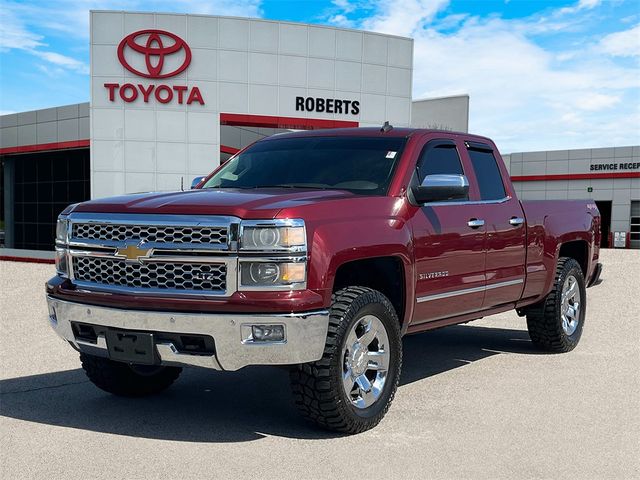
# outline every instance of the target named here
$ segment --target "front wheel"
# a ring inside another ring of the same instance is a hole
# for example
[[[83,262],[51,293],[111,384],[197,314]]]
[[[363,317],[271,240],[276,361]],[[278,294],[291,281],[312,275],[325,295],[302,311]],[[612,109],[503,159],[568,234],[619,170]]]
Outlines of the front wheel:
[[[327,429],[349,433],[359,433],[372,428],[378,424],[387,412],[396,391],[401,371],[402,351],[399,321],[395,311],[388,299],[378,291],[362,287],[349,287],[334,293],[327,339],[323,356],[319,361],[297,366],[291,371],[291,382],[296,406],[306,418]]]

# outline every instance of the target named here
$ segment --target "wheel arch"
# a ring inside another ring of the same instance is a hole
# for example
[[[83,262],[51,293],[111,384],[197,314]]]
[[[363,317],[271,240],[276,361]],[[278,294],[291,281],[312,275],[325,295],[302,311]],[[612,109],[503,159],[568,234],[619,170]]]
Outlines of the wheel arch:
[[[579,239],[565,242],[559,245],[557,259],[564,257],[572,258],[579,263],[585,278],[587,277],[589,266],[589,246],[586,240]]]
[[[401,256],[388,255],[351,260],[340,264],[337,268],[332,288],[333,293],[346,287],[353,286],[367,287],[378,291],[388,298],[395,310],[402,327],[406,327],[410,313],[407,300],[408,296],[407,288],[408,284],[406,280],[407,271]]]

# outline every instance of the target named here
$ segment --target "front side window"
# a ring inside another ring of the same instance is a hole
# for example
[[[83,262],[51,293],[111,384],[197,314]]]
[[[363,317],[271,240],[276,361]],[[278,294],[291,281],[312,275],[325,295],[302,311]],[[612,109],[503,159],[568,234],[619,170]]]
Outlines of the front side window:
[[[345,190],[364,195],[385,195],[406,142],[406,138],[394,137],[296,137],[266,140],[259,142],[233,158],[209,179],[203,188],[233,188],[246,189],[269,188],[299,188]]]
[[[499,200],[506,197],[506,193],[503,182],[502,176],[498,167],[497,161],[492,151],[481,149],[469,148],[468,151],[478,184],[480,193],[481,200]]]
[[[463,175],[463,170],[459,155],[455,144],[449,142],[445,143],[434,141],[426,146],[422,153],[417,166],[418,176],[421,184],[427,175],[446,174]]]
[[[453,142],[445,140],[432,140],[426,145],[421,154],[417,164],[417,172],[419,183],[422,184],[427,176],[434,175],[464,175],[463,169],[459,154],[456,146]],[[448,202],[456,202],[468,200],[468,194],[466,198],[460,198],[445,200],[441,200]]]

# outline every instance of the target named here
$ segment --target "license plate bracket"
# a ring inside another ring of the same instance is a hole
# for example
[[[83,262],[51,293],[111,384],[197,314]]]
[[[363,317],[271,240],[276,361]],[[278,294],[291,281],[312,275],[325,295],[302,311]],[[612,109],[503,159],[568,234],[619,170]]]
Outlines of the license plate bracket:
[[[159,363],[154,343],[154,338],[152,333],[135,332],[123,330],[111,329],[107,329],[106,334],[106,340],[109,358],[116,361],[146,365],[153,365]]]

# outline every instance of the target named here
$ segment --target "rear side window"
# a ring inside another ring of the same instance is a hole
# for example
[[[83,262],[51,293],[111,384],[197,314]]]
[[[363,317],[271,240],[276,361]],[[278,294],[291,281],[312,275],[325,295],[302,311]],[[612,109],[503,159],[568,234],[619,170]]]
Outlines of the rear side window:
[[[463,175],[462,165],[455,144],[451,143],[443,143],[440,141],[429,142],[422,153],[417,166],[420,184],[427,175],[444,174],[452,174]]]
[[[502,177],[495,157],[492,151],[469,148],[468,152],[479,186],[481,200],[499,200],[506,197],[506,192],[504,186]]]

